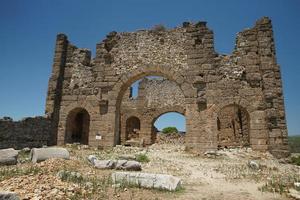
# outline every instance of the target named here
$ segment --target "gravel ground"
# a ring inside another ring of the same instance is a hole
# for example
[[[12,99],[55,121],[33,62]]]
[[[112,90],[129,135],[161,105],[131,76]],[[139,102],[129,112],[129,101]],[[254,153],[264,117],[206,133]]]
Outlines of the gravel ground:
[[[213,152],[209,157],[192,154],[185,152],[183,145],[165,144],[155,144],[147,148],[130,147],[118,146],[110,150],[99,150],[79,145],[67,145],[66,147],[70,152],[71,160],[51,159],[40,163],[34,164],[30,163],[26,154],[22,154],[16,166],[0,166],[0,190],[13,191],[19,194],[22,199],[179,199],[216,200],[227,199],[236,200],[241,199],[250,200],[291,199],[288,196],[288,190],[293,187],[293,183],[300,180],[300,168],[294,165],[282,163],[275,159],[270,154],[266,153],[254,152],[249,149],[232,149]],[[92,154],[95,155],[100,159],[115,159],[122,155],[131,155],[146,154],[150,161],[141,165],[144,172],[170,174],[181,178],[183,182],[183,189],[173,192],[145,189],[129,186],[116,187],[111,183],[110,176],[115,170],[102,170],[96,169],[87,162],[87,156]],[[252,160],[259,165],[259,169],[252,169],[247,163]],[[58,176],[58,172],[66,172],[67,175],[63,178]]]

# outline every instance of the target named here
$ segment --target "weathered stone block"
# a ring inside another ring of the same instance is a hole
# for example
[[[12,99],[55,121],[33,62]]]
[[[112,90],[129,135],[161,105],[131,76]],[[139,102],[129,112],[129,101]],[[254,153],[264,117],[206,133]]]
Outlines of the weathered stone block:
[[[181,188],[181,179],[178,178],[171,175],[161,174],[140,173],[124,172],[116,172],[112,174],[112,180],[114,184],[120,183],[139,186],[141,187],[150,188],[161,189],[165,190],[174,191]]]

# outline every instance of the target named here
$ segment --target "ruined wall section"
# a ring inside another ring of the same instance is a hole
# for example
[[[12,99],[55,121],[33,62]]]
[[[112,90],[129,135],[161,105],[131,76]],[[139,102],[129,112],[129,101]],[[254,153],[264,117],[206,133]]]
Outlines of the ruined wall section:
[[[10,148],[21,149],[27,147],[31,148],[36,147],[41,147],[44,145],[48,145],[51,138],[51,134],[52,128],[51,120],[49,118],[41,117],[33,117],[25,118],[19,121],[14,121],[10,118],[6,117],[1,119],[0,120],[0,149],[5,148]]]
[[[257,101],[257,105],[252,108],[257,110],[255,117],[259,115],[261,116],[261,120],[265,121],[265,125],[255,125],[252,130],[252,135],[261,143],[266,143],[269,150],[279,157],[284,156],[288,154],[287,133],[282,86],[280,68],[277,63],[271,20],[265,17],[256,22],[254,27],[238,33],[235,50],[232,55],[231,60],[236,61],[236,65],[245,66],[244,79],[250,87],[248,94],[251,94],[250,90],[258,90],[251,99],[249,96],[249,100],[253,105]],[[257,97],[255,102],[255,96]],[[267,140],[264,142],[260,141]],[[262,132],[267,132],[263,134]]]
[[[95,66],[94,70],[97,74],[95,85],[100,91],[100,110],[107,110],[101,115],[104,122],[103,126],[107,131],[107,140],[115,140],[114,144],[118,144],[118,127],[121,127],[117,122],[111,125],[111,122],[119,118],[121,100],[128,87],[135,81],[145,76],[153,75],[166,77],[178,83],[182,90],[186,98],[189,98],[189,102],[183,107],[190,107],[189,110],[195,110],[197,91],[192,84],[199,69],[199,63],[208,63],[215,55],[213,43],[213,32],[207,28],[205,22],[200,22],[195,24],[189,23],[184,23],[182,27],[175,28],[170,30],[160,27],[159,29],[145,30],[129,33],[121,33],[113,32],[109,33],[105,39],[97,45],[96,50]],[[192,128],[195,133],[199,133],[196,126],[198,123],[197,112],[194,117],[190,117],[190,119],[196,119],[187,125]],[[212,68],[211,65],[203,66],[207,72]],[[205,98],[202,104],[206,107]],[[113,144],[105,142],[108,146]],[[202,79],[204,75],[200,74]]]
[[[65,73],[63,87],[63,92],[64,96],[69,95],[92,95],[93,93],[94,84],[95,78],[93,70],[93,63],[91,63],[91,52],[87,49],[78,48],[72,45],[69,45],[68,50],[67,58],[65,68]]]
[[[70,43],[69,44],[67,49],[66,62],[64,70],[63,91],[63,95],[61,99],[60,114],[60,122],[58,128],[58,144],[65,144],[65,138],[66,126],[68,118],[68,114],[73,110],[77,108],[81,108],[87,110],[91,118],[89,131],[90,139],[89,144],[94,145],[98,145],[95,140],[96,130],[101,130],[94,127],[94,120],[99,120],[99,104],[100,100],[99,93],[99,88],[95,87],[95,83],[97,74],[94,70],[94,61],[91,57],[91,53],[90,50],[82,48],[78,48]]]
[[[263,85],[262,89],[264,94],[266,105],[266,109],[265,109],[267,117],[269,133],[269,149],[274,155],[281,156],[286,156],[288,153],[288,147],[287,128],[285,114],[283,92],[281,75],[280,71],[280,67],[277,63],[276,58],[275,46],[274,41],[271,20],[268,18],[262,18],[261,20],[257,21],[256,25],[257,31],[257,38],[259,49],[260,60],[262,79]]]
[[[187,56],[184,50],[185,42],[185,38],[182,29],[175,29],[171,30],[164,30],[140,31],[132,33],[120,33],[118,42],[116,46],[110,52],[113,56],[113,61],[111,66],[114,70],[116,74],[124,74],[140,67],[141,66],[146,66],[150,65],[157,66],[162,66],[167,64],[171,66],[174,70],[179,71],[183,70],[188,68],[187,61]]]
[[[181,90],[178,86],[177,84],[172,81],[169,81],[165,79],[163,80],[158,80],[144,79],[140,84],[140,88],[142,93],[145,93],[143,94],[139,94],[145,96],[145,105],[149,108],[156,108],[158,109],[167,107],[182,106],[185,104],[185,98]]]
[[[61,104],[61,99],[63,91],[62,91],[64,76],[64,69],[66,61],[67,51],[68,45],[69,43],[67,39],[67,36],[63,34],[58,34],[56,40],[54,56],[51,76],[50,77],[48,85],[48,90],[47,94],[45,114],[50,118],[51,118],[52,126],[52,133],[50,139],[50,144],[54,145],[55,143],[56,145],[59,119],[60,108]]]

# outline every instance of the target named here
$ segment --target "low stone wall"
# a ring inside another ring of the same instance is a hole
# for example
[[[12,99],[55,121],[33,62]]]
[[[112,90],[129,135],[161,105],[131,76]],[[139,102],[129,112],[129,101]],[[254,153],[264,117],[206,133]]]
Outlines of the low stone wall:
[[[50,119],[43,117],[40,116],[36,117],[31,117],[25,118],[19,121],[14,121],[8,117],[0,118],[0,149],[6,148],[10,148],[21,149],[25,147],[40,147],[43,145],[47,145],[49,141],[51,130],[51,123]]]

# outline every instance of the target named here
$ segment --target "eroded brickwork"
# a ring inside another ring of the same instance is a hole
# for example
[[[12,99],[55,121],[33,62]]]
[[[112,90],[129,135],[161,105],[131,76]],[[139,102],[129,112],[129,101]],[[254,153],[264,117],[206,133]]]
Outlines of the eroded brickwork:
[[[59,34],[57,38],[53,70],[49,83],[46,113],[51,117],[53,129],[52,137],[54,143],[62,144],[66,142],[66,133],[69,120],[69,114],[79,108],[85,110],[90,116],[89,125],[88,144],[93,146],[108,147],[122,143],[124,124],[124,108],[122,102],[132,83],[146,76],[161,76],[169,80],[180,89],[181,93],[177,96],[170,94],[179,102],[178,106],[170,107],[168,101],[156,105],[159,111],[174,111],[183,113],[186,117],[186,146],[187,150],[198,152],[218,148],[220,132],[218,123],[225,108],[231,105],[242,109],[248,119],[246,135],[250,146],[255,150],[265,151],[269,150],[277,156],[283,156],[288,154],[287,145],[287,132],[280,69],[276,61],[274,42],[271,20],[265,17],[256,22],[253,27],[238,33],[235,48],[231,55],[220,55],[214,51],[213,32],[207,27],[206,22],[199,22],[195,24],[186,22],[180,27],[168,30],[161,27],[153,29],[127,33],[112,32],[101,42],[97,45],[95,58],[91,58],[91,54],[88,50],[78,48],[71,44],[65,35]],[[136,112],[135,116],[140,119],[140,136],[147,145],[151,142],[152,123],[142,121],[153,112],[142,112],[138,109],[132,109],[132,113]],[[143,104],[147,107],[156,104],[146,99],[136,101],[136,105]],[[239,137],[230,140],[239,142]],[[163,95],[157,99],[164,99]],[[244,141],[238,144],[244,145]],[[235,131],[240,131],[236,127]],[[143,89],[147,90],[147,86]]]

